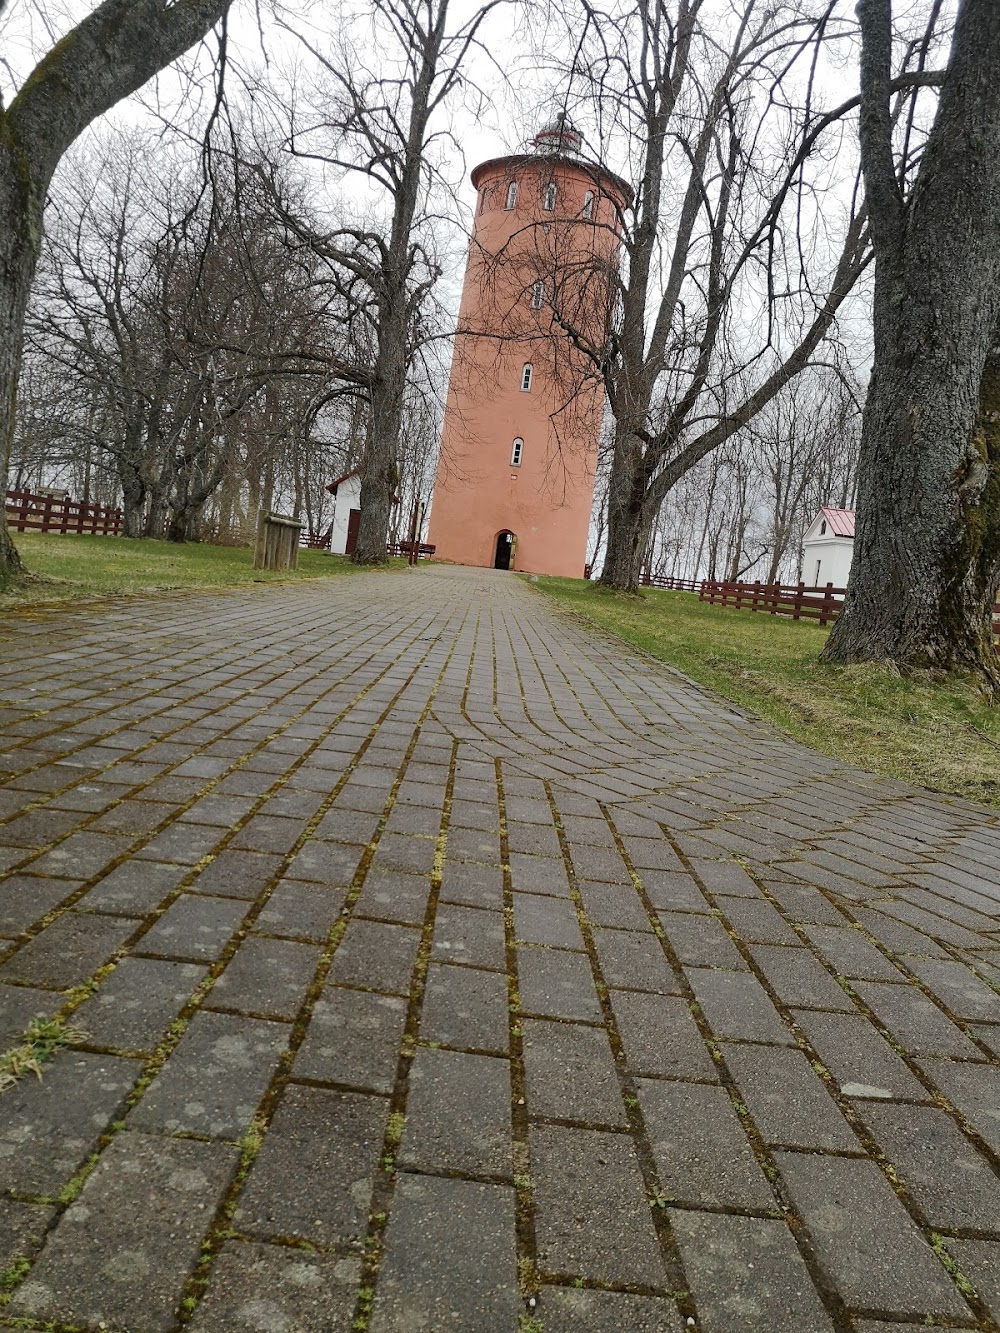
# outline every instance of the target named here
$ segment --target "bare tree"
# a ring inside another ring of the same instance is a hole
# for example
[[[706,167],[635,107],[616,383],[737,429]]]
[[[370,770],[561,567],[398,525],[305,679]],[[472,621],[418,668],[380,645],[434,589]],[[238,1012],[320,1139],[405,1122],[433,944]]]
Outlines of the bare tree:
[[[49,184],[62,155],[79,134],[92,122],[201,40],[226,12],[229,0],[105,0],[60,40],[36,66],[7,107],[0,104],[0,467],[5,480],[16,416],[16,390],[22,346],[23,320],[42,238],[44,207]],[[0,587],[20,572],[20,560],[0,515]]]
[[[1000,577],[1000,384],[1000,105],[995,80],[1000,63],[1000,9],[994,0],[962,0],[937,111],[915,167],[910,151],[914,138],[894,125],[890,96],[894,59],[891,0],[859,0],[862,39],[860,143],[876,259],[874,310],[875,358],[863,421],[854,563],[845,606],[825,649],[829,661],[887,660],[904,667],[970,671],[994,694],[1000,693],[1000,677],[991,634],[992,610]]]
[[[670,491],[692,467],[747,426],[767,403],[814,359],[870,257],[865,213],[853,192],[854,172],[846,169],[846,191],[838,197],[830,186],[845,175],[816,150],[822,138],[854,104],[815,110],[815,73],[833,20],[828,0],[745,1],[724,7],[709,0],[646,0],[613,7],[582,0],[586,25],[567,85],[566,104],[573,115],[596,126],[596,155],[603,161],[625,161],[620,173],[633,185],[634,199],[618,216],[623,255],[610,320],[600,341],[591,339],[570,310],[556,309],[556,322],[602,377],[615,427],[603,582],[622,589],[635,586],[657,514]]]

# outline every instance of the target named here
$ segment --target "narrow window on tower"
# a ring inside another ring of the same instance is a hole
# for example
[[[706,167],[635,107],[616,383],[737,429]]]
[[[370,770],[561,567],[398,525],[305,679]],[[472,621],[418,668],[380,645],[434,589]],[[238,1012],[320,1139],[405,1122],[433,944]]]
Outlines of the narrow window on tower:
[[[590,220],[593,214],[594,196],[594,192],[589,190],[585,192],[582,210],[582,217],[586,220]]]
[[[544,283],[541,279],[533,283],[532,291],[531,308],[534,310],[540,310],[543,304],[544,296]]]
[[[515,208],[517,197],[517,181],[511,181],[508,186],[507,191],[505,207],[508,211]]]
[[[546,211],[554,211],[556,203],[557,191],[557,187],[554,182],[550,182],[545,189],[543,199],[543,209]]]
[[[530,363],[523,366],[521,377],[521,391],[526,392],[530,391],[532,385],[533,371],[532,365]]]
[[[516,467],[521,465],[524,441],[521,437],[516,437],[513,442],[511,458],[511,466]]]
[[[485,186],[479,192],[478,212],[482,214],[485,207],[487,190]]]

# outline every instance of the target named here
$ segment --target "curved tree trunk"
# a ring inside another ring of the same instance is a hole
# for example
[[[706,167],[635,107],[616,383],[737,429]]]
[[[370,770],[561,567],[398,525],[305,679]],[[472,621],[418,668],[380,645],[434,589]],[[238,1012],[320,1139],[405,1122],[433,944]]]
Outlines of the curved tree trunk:
[[[875,361],[862,427],[854,562],[844,608],[823,655],[833,662],[891,661],[905,668],[971,672],[992,692],[1000,690],[1000,675],[989,629],[1000,567],[1000,463],[996,414],[1000,367],[992,338],[1000,313],[1000,101],[995,92],[996,69],[1000,66],[1000,10],[993,0],[966,0],[961,8],[946,83],[910,201],[903,204],[894,175],[886,95],[891,54],[889,0],[862,0],[862,156],[876,248]]]
[[[226,0],[104,0],[44,56],[6,109],[0,104],[0,479],[5,489],[15,422],[15,406],[25,311],[41,243],[45,199],[52,176],[64,152],[88,124],[138,88],[204,36],[229,7]],[[21,574],[21,563],[0,512],[0,588]]]

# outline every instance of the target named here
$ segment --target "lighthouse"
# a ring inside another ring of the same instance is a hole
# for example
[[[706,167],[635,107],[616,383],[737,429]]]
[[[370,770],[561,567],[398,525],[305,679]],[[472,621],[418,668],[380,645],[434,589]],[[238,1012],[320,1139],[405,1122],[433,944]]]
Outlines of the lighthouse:
[[[625,182],[581,156],[581,136],[562,117],[534,137],[530,152],[487,160],[473,170],[471,180],[477,191],[475,222],[464,280],[428,539],[436,548],[436,558],[462,564],[581,578],[584,572],[604,397],[600,370],[621,236],[621,214],[632,194]]]

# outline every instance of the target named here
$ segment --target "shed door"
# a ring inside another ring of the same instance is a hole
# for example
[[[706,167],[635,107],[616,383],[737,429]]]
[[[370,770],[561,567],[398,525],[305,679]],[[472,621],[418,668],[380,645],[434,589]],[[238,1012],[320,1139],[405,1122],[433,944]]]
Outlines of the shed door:
[[[345,554],[349,555],[353,553],[357,544],[358,531],[360,522],[360,510],[352,508],[349,512],[345,550]]]

